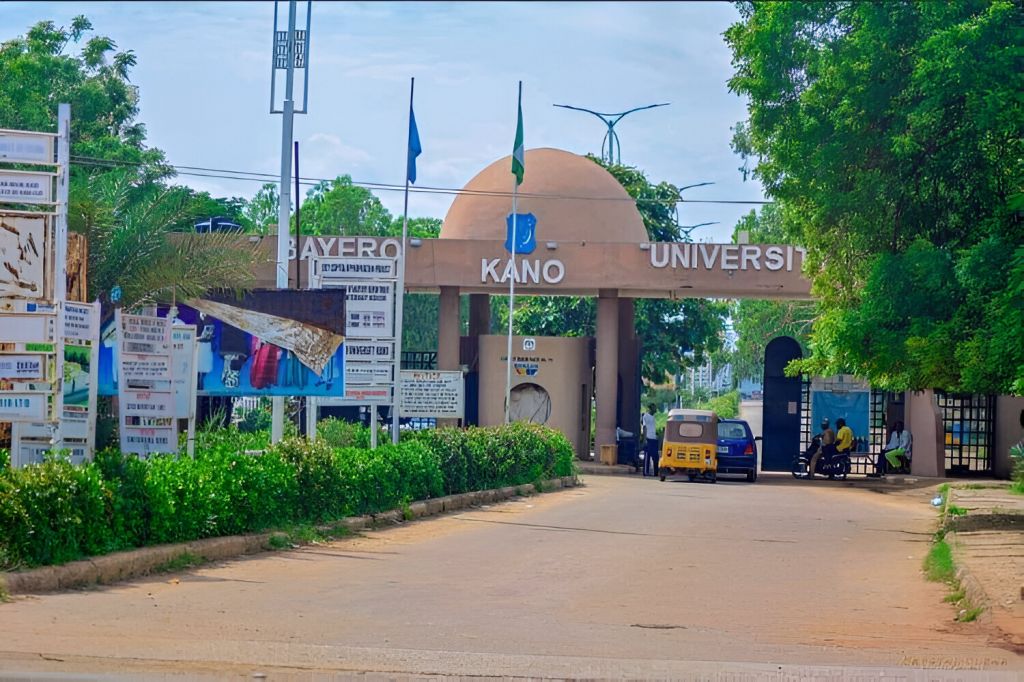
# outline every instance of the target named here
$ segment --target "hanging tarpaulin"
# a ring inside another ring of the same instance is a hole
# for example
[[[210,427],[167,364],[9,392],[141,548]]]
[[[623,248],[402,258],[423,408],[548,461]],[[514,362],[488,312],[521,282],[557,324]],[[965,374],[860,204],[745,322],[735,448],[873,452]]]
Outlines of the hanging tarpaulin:
[[[202,299],[192,299],[186,304],[202,313],[218,319],[257,338],[261,341],[293,352],[301,363],[317,374],[321,374],[344,340],[343,336],[322,328],[300,322],[296,320]]]

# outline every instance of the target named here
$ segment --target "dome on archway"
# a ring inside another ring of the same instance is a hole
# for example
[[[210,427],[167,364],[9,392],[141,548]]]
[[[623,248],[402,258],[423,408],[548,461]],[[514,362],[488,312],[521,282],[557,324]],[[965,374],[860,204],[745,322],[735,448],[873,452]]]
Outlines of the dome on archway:
[[[586,157],[552,148],[526,150],[524,182],[519,186],[518,214],[532,213],[536,218],[537,241],[639,243],[648,241],[648,235],[634,201],[616,179],[602,167]],[[511,157],[506,156],[486,167],[464,186],[465,193],[456,196],[439,232],[442,239],[467,239],[506,240],[506,217],[511,213],[511,196],[514,180],[511,170]]]

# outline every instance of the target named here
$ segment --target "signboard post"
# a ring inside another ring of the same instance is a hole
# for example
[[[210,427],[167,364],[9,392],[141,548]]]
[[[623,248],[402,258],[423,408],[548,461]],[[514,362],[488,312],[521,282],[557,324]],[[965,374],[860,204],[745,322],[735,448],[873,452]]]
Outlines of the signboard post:
[[[19,466],[39,459],[44,452],[63,447],[62,422],[76,429],[82,436],[73,452],[86,457],[91,451],[88,438],[94,410],[95,392],[90,403],[89,371],[95,364],[89,339],[79,339],[65,346],[65,310],[61,307],[66,291],[66,224],[70,118],[70,105],[58,105],[58,133],[0,129],[0,165],[19,163],[19,167],[0,166],[0,302],[2,309],[3,340],[0,344],[0,420],[14,423],[12,431],[12,465]],[[66,368],[72,371],[66,378],[65,355],[73,356]],[[67,400],[72,414],[66,415],[64,405]]]
[[[194,458],[195,440],[196,395],[198,378],[196,369],[198,356],[197,329],[196,325],[173,325],[171,332],[172,354],[172,369],[175,405],[175,419],[188,419],[187,432],[187,455]],[[173,311],[167,317],[174,319]]]
[[[445,419],[464,419],[464,379],[461,371],[432,371],[402,370],[401,375],[401,395],[402,403],[401,414],[410,417],[417,417]]]
[[[307,433],[314,433],[319,404],[368,405],[371,411],[371,447],[377,447],[377,407],[390,404],[392,410],[399,409],[395,372],[395,306],[401,304],[401,297],[395,295],[399,261],[393,257],[366,256],[362,257],[317,257],[310,260],[309,288],[344,288],[346,294],[345,397],[308,405]]]
[[[173,452],[177,450],[177,427],[173,381],[171,335],[171,318],[125,314],[118,308],[115,313],[118,336],[118,376],[120,415],[120,443],[122,452],[144,455],[159,452]]]

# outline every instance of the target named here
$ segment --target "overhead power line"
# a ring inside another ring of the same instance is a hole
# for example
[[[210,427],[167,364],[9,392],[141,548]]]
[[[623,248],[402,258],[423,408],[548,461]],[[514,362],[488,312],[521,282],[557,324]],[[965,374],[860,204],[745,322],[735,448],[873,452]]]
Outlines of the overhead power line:
[[[72,154],[71,159],[73,165],[112,168],[154,166],[173,170],[178,175],[274,184],[278,177],[268,173],[161,163],[153,164],[105,159]],[[653,198],[578,196],[573,195],[519,192],[518,196],[546,200],[556,199],[561,200],[621,202],[656,204],[690,203],[711,204],[765,205],[774,202],[762,200],[705,200],[679,199],[678,202]],[[414,186],[409,191],[424,194],[464,195],[511,198],[512,192],[431,186]],[[372,190],[404,192],[405,185],[353,180],[352,185]],[[324,183],[331,183],[335,178],[299,177],[300,185],[312,187]]]

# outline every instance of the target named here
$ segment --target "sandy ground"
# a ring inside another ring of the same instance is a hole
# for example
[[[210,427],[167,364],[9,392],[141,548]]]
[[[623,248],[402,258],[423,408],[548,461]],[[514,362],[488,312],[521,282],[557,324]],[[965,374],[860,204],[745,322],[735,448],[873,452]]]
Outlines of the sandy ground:
[[[705,679],[727,671],[733,679],[758,679],[768,674],[864,675],[877,679],[966,679],[963,671],[992,671],[985,679],[1020,679],[1024,659],[983,623],[956,623],[943,586],[924,581],[920,568],[936,518],[927,489],[887,494],[832,485],[724,482],[709,484],[592,476],[583,487],[412,523],[335,543],[258,556],[110,588],[19,599],[0,606],[0,678],[41,672],[203,677],[265,673],[274,679],[330,672],[371,672],[385,677],[430,675]],[[962,671],[915,677],[910,668]]]

